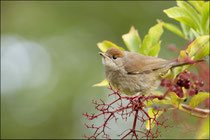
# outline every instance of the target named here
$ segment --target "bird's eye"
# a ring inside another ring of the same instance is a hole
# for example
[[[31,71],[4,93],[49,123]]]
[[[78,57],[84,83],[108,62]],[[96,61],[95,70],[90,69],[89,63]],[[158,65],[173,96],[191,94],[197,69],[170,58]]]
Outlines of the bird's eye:
[[[117,59],[117,57],[115,56],[113,56],[113,59]]]

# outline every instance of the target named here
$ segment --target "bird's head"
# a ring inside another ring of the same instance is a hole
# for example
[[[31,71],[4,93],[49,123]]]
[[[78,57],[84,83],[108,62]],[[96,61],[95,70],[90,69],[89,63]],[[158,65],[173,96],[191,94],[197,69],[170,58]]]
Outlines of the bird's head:
[[[109,48],[105,53],[100,52],[99,54],[102,56],[102,61],[105,67],[106,68],[110,70],[116,70],[123,65],[124,52],[114,47]]]

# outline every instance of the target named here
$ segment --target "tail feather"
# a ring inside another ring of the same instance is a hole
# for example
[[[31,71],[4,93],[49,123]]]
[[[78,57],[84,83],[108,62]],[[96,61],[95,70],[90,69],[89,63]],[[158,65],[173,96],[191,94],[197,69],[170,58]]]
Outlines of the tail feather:
[[[201,60],[194,60],[183,62],[179,62],[173,61],[171,68],[172,68],[185,65],[192,65],[196,63],[206,61],[203,59],[199,59]]]

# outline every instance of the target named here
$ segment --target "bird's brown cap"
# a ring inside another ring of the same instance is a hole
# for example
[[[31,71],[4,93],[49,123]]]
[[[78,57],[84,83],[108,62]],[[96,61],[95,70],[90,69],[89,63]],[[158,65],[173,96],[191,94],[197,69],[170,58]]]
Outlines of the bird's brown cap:
[[[119,57],[123,57],[123,51],[120,50],[114,47],[109,48],[106,52],[106,54],[108,54],[112,56],[115,56],[119,58]]]

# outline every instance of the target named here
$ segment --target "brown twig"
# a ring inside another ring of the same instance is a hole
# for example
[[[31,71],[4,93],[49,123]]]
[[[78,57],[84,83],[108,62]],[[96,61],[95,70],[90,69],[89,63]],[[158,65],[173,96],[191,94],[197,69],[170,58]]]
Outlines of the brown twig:
[[[210,110],[208,109],[194,108],[193,108],[188,105],[184,104],[179,104],[186,110],[191,112],[188,113],[192,113],[190,114],[195,113],[197,114],[194,114],[198,117],[202,118],[206,118],[209,114],[210,116]]]

